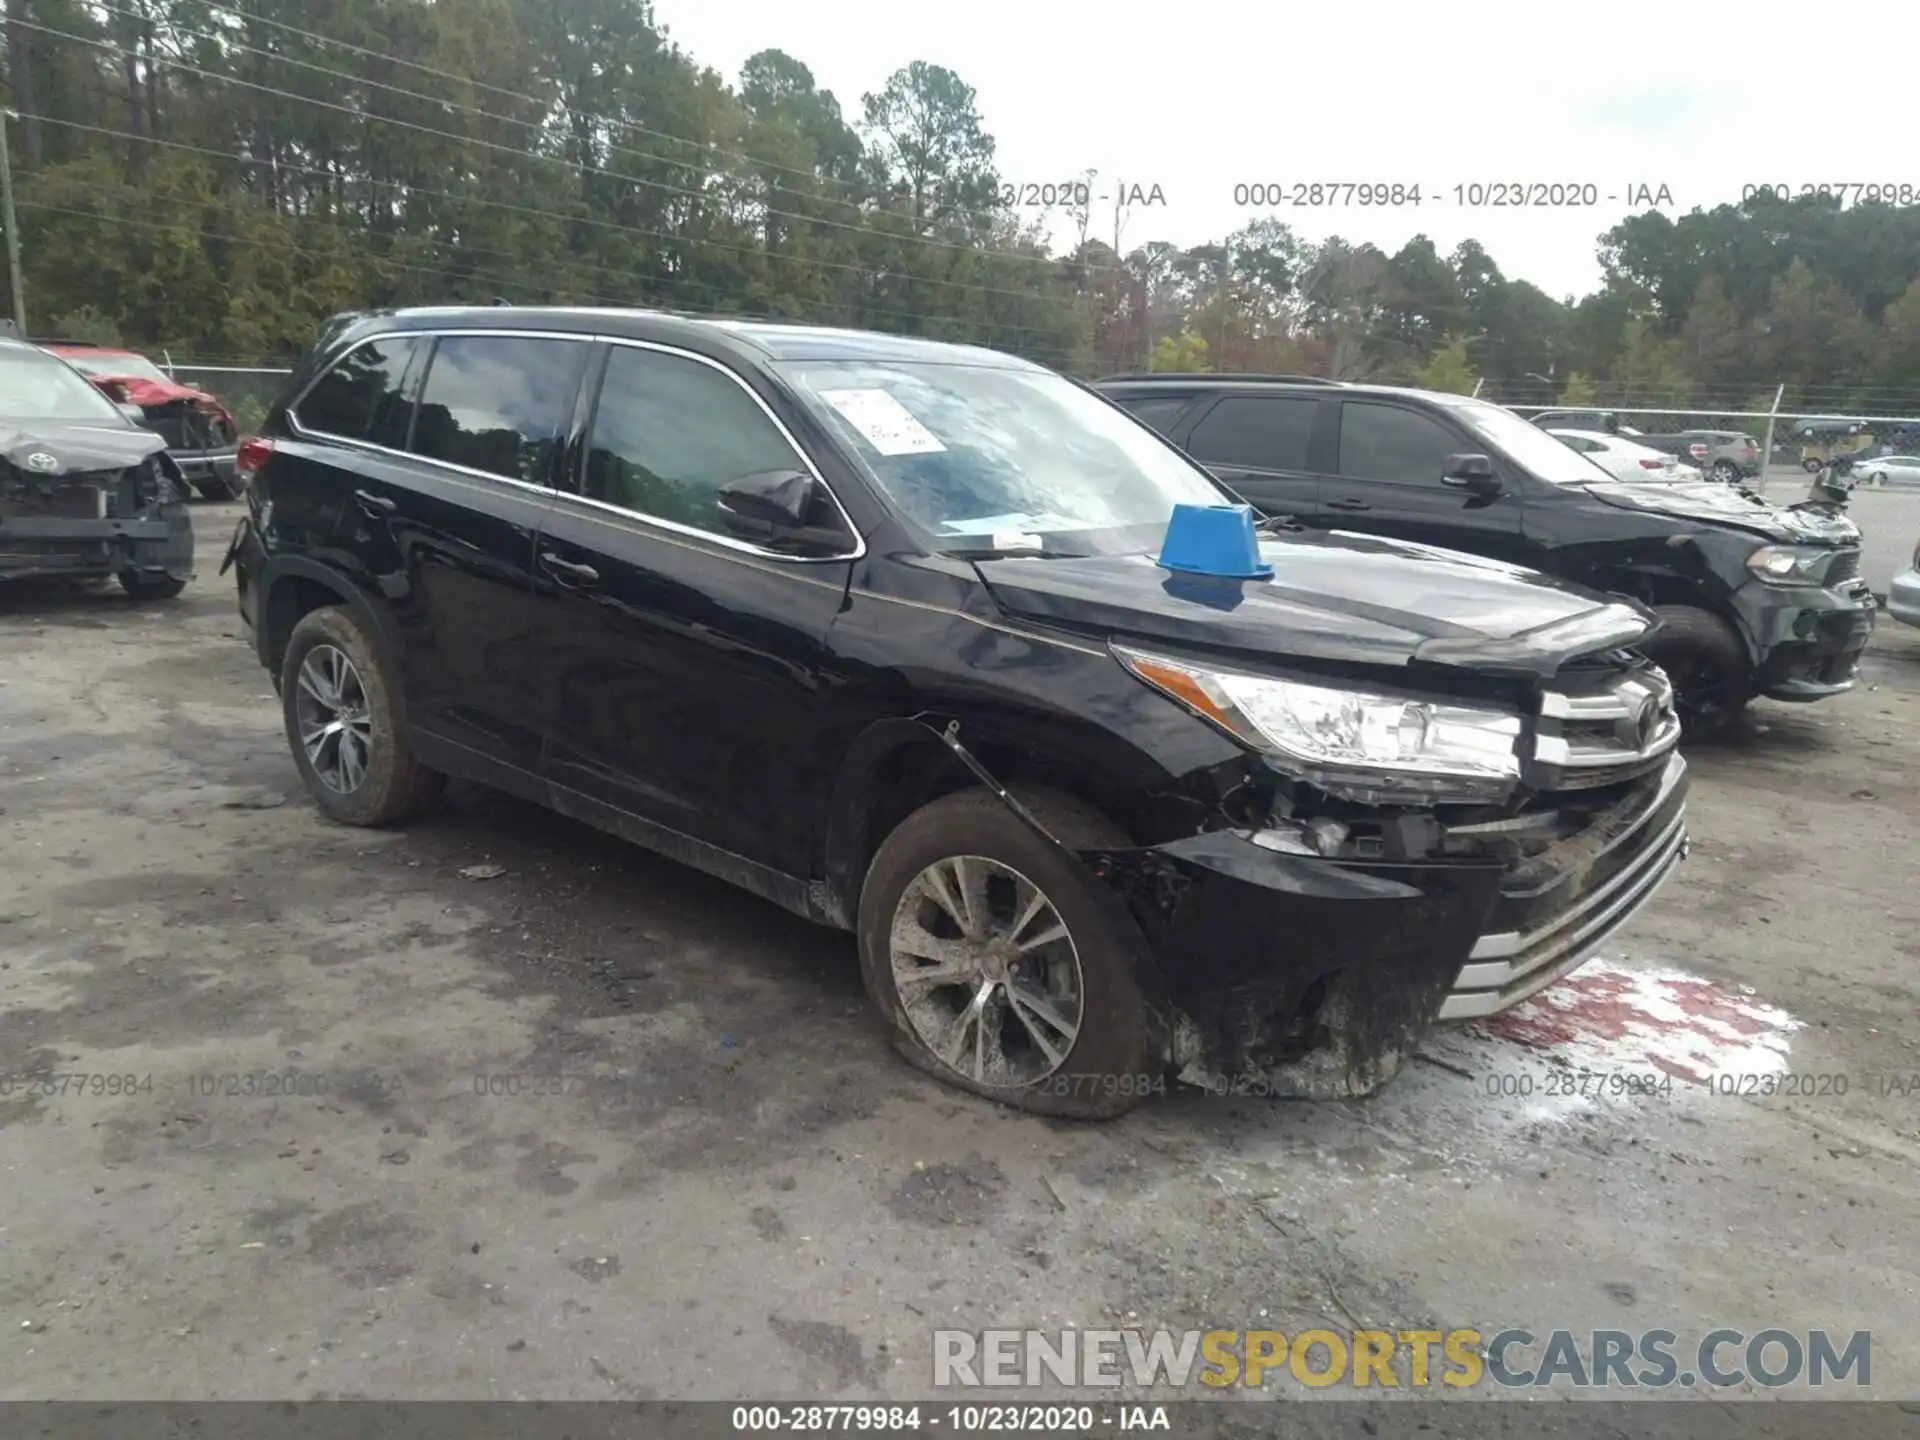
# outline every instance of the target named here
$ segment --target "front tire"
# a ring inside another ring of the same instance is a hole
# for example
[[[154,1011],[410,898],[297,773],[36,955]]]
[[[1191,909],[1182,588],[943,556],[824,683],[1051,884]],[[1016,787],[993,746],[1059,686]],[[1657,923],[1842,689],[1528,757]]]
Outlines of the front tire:
[[[444,777],[415,761],[406,739],[397,695],[374,639],[350,611],[336,606],[310,611],[294,627],[281,666],[280,693],[287,737],[305,786],[324,815],[339,823],[363,827],[391,826],[410,818],[432,803],[444,785]]]
[[[1712,613],[1692,606],[1665,605],[1654,608],[1661,622],[1658,633],[1642,647],[1673,683],[1677,708],[1687,737],[1700,738],[1723,731],[1753,698],[1751,668],[1744,643],[1728,623]]]
[[[187,582],[166,574],[126,570],[118,573],[117,580],[128,596],[137,601],[169,600],[179,597]]]
[[[932,802],[905,819],[878,848],[862,889],[857,925],[863,980],[873,1008],[907,1060],[947,1083],[1022,1109],[1081,1120],[1115,1117],[1164,1084],[1160,1021],[1141,982],[1146,943],[1129,919],[1102,902],[1081,863],[1036,834],[991,792],[970,789]],[[1020,798],[1062,846],[1124,848],[1129,842],[1116,825],[1078,801],[1048,793]]]
[[[240,498],[244,493],[245,487],[243,482],[237,479],[230,481],[222,477],[217,476],[194,482],[195,488],[204,499],[214,502],[224,502]]]

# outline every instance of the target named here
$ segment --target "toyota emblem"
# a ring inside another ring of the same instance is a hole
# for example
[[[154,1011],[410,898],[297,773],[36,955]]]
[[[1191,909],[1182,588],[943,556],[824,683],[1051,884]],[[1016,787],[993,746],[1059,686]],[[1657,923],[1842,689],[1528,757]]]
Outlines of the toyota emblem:
[[[25,461],[27,468],[40,472],[49,472],[58,468],[59,460],[54,454],[44,451],[35,451],[27,456]]]

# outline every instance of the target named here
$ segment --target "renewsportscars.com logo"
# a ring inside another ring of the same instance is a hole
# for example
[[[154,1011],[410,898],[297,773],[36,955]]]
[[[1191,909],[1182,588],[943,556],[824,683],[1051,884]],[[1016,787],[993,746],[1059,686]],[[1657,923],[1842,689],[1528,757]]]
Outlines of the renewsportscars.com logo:
[[[1512,1327],[1487,1336],[1475,1329],[1305,1330],[1291,1336],[1279,1331],[1003,1330],[934,1332],[934,1385],[938,1388],[1077,1386],[1081,1387],[1261,1387],[1278,1375],[1308,1387],[1467,1388],[1490,1385],[1506,1388],[1642,1389],[1813,1386],[1870,1386],[1872,1333],[1857,1330],[1840,1339],[1828,1331],[1714,1329],[1689,1344],[1671,1330],[1553,1330],[1543,1335]]]

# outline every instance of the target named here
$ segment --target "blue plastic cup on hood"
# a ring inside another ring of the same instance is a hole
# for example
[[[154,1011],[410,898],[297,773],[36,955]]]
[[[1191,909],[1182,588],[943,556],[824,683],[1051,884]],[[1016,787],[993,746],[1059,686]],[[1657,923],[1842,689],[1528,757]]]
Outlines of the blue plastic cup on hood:
[[[1251,507],[1245,504],[1210,506],[1176,503],[1166,531],[1157,565],[1171,571],[1227,579],[1270,579],[1273,569],[1262,560]]]

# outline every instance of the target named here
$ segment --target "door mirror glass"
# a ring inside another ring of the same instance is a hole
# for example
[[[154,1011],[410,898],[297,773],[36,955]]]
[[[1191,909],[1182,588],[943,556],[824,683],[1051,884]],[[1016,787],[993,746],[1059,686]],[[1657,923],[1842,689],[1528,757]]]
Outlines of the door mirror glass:
[[[1501,487],[1489,456],[1469,453],[1449,455],[1442,473],[1442,483],[1480,495],[1492,495],[1500,493]]]
[[[747,475],[720,487],[718,498],[720,516],[729,529],[751,538],[765,538],[779,531],[797,529],[806,523],[815,496],[812,476],[794,469],[777,469]]]

